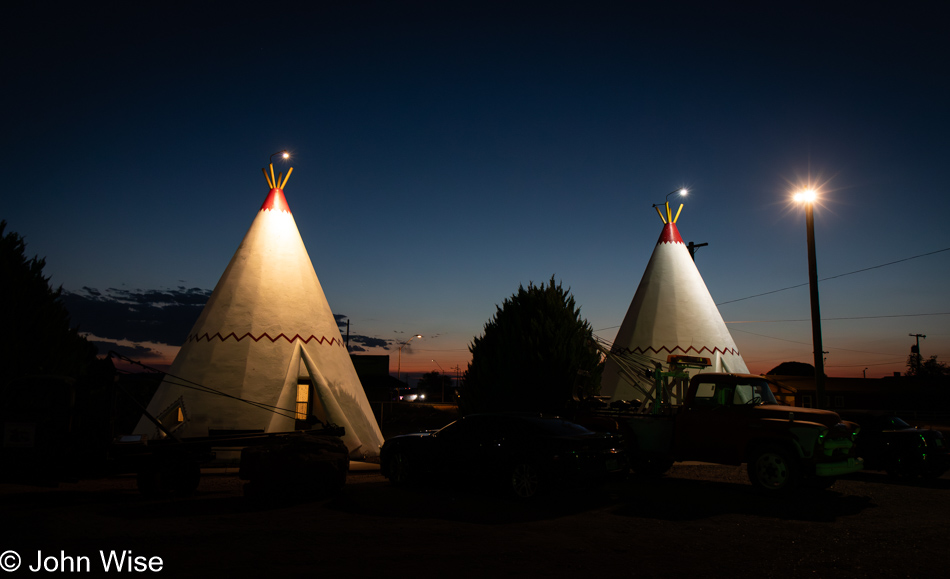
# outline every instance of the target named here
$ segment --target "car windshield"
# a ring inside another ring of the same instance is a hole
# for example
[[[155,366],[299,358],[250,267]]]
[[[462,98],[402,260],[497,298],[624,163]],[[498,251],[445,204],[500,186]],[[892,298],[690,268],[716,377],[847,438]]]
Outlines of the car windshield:
[[[454,421],[449,424],[434,432],[434,434],[441,435],[448,433],[449,434],[455,430],[458,423],[458,421]]]
[[[909,428],[913,428],[907,423],[900,418],[895,416],[887,416],[883,418],[883,430],[897,430]]]

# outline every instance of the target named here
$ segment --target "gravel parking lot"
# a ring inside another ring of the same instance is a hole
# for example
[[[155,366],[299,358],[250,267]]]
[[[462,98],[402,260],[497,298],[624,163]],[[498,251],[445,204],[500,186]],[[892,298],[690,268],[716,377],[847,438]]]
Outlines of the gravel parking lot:
[[[183,498],[150,501],[137,495],[134,478],[124,477],[66,484],[51,490],[0,484],[0,510],[4,529],[0,552],[14,551],[22,557],[22,567],[10,577],[46,574],[29,572],[39,557],[89,557],[92,574],[102,574],[99,551],[131,551],[132,556],[161,557],[161,574],[176,577],[283,577],[306,576],[355,577],[482,577],[491,575],[600,576],[680,577],[686,575],[745,577],[943,577],[950,508],[950,479],[895,481],[882,473],[864,472],[837,483],[831,491],[809,492],[784,501],[755,495],[741,467],[676,464],[668,476],[656,479],[632,477],[593,489],[552,494],[526,505],[478,490],[433,486],[393,488],[374,470],[352,472],[340,496],[301,504],[251,505],[241,496],[241,482],[234,473],[206,474],[196,494]]]

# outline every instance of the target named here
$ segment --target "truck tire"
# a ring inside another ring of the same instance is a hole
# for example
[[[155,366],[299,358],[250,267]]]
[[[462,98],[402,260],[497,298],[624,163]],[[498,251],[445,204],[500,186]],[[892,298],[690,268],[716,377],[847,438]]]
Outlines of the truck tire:
[[[396,487],[408,485],[411,481],[411,468],[409,459],[404,453],[396,451],[392,456],[389,461],[387,476],[391,485]]]
[[[142,495],[151,498],[161,497],[168,494],[170,490],[164,479],[162,470],[157,464],[147,464],[139,469],[137,473],[137,488]]]
[[[753,452],[747,465],[747,470],[750,481],[757,490],[770,494],[781,495],[789,493],[797,488],[801,480],[801,463],[787,451],[777,446],[764,446]]]
[[[171,488],[172,492],[180,496],[186,496],[195,492],[200,484],[201,470],[199,463],[185,461],[175,465],[173,471]]]

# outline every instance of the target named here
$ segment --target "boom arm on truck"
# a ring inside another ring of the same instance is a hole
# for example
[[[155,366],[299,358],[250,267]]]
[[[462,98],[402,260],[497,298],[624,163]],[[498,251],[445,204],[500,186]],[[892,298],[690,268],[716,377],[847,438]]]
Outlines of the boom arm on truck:
[[[654,414],[669,413],[673,407],[683,404],[690,376],[686,370],[708,368],[711,364],[710,358],[671,354],[667,356],[667,369],[665,370],[660,362],[645,355],[633,353],[617,353],[610,347],[609,343],[599,338],[593,337],[590,345],[616,364],[619,376],[644,396],[635,412],[639,414]]]

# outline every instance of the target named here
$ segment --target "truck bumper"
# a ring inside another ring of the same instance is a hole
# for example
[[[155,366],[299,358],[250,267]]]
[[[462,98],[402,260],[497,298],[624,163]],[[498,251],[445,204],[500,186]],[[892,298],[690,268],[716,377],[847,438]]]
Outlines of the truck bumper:
[[[863,470],[863,458],[848,458],[847,460],[836,462],[820,463],[816,464],[816,476],[840,476]]]

